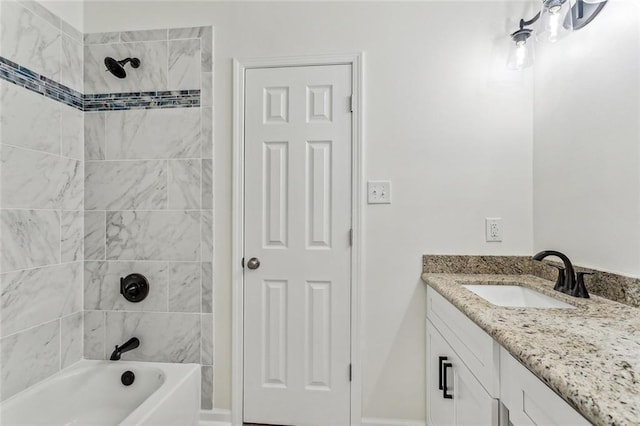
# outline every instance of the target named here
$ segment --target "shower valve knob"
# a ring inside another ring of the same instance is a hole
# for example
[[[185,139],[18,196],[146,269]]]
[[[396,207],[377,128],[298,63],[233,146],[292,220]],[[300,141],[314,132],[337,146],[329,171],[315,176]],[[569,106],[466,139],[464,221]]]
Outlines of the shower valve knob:
[[[141,274],[134,273],[120,279],[120,292],[126,300],[135,303],[140,302],[146,298],[149,292],[149,284],[147,279]]]

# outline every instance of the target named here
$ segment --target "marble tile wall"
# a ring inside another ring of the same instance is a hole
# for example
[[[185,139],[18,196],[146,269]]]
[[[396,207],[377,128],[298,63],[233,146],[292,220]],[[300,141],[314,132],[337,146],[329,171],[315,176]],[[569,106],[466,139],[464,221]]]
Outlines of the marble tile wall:
[[[83,46],[81,33],[34,1],[2,1],[0,5],[0,55],[3,59],[0,91],[0,307],[0,401],[5,399],[82,358],[82,330],[84,183],[83,111],[74,103],[83,88]],[[7,69],[15,70],[18,63],[23,77],[7,78]],[[27,88],[27,83],[34,81],[34,73],[38,73],[38,85]],[[59,96],[63,91],[71,95],[69,99]],[[40,94],[48,90],[48,97]]]
[[[84,45],[85,94],[154,91],[202,89],[210,87],[205,80],[212,76],[212,27],[192,27],[187,28],[135,31],[115,33],[90,33],[84,35]],[[140,67],[135,70],[127,67],[127,78],[120,80],[104,72],[104,58],[108,56],[119,60],[129,57],[139,58],[141,62]]]
[[[97,111],[86,109],[85,115],[84,282],[84,357],[94,359],[107,359],[115,346],[134,336],[141,339],[141,347],[123,355],[123,359],[168,362],[193,362],[202,364],[202,409],[212,409],[213,357],[213,202],[211,85],[212,28],[192,28],[95,34],[85,34],[85,97],[103,93],[118,94],[127,100],[127,93],[150,91],[199,91],[199,104],[186,108],[161,108]],[[119,293],[119,278],[134,272],[146,275],[152,289],[147,299],[140,303],[127,302]],[[120,80],[104,72],[103,60],[106,55],[119,59],[135,55],[142,61],[139,69],[127,69],[127,79]]]

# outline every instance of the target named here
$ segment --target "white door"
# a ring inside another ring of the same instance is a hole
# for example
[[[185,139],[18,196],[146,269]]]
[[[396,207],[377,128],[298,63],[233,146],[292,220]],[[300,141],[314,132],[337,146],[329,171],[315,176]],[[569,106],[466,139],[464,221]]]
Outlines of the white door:
[[[350,418],[350,307],[351,150],[351,65],[346,65],[250,69],[246,71],[245,127],[244,356],[244,422],[288,425],[348,425]]]

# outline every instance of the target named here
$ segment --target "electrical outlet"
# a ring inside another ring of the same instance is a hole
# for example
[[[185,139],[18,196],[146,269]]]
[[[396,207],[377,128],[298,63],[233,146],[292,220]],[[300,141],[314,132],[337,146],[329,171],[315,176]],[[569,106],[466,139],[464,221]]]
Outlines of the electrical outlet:
[[[486,242],[502,242],[502,229],[501,218],[485,218],[486,230]]]
[[[367,200],[368,204],[391,204],[391,181],[368,181],[367,186]]]

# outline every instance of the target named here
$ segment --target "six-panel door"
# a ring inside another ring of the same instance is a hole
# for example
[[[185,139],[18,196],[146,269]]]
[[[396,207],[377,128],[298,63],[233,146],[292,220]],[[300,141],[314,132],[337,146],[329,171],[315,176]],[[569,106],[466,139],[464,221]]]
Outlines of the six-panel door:
[[[351,153],[351,65],[250,69],[246,71],[245,128],[245,261],[255,258],[244,272],[244,422],[294,425],[348,425],[350,417],[350,303]]]

